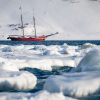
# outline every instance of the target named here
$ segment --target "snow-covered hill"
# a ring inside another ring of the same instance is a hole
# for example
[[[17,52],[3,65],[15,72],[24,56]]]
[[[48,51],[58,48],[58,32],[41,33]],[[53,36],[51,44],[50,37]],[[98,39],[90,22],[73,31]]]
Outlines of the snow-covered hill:
[[[36,18],[37,28],[37,33],[39,33],[39,35],[53,33],[57,31],[61,34],[48,38],[49,39],[55,39],[59,40],[68,39],[100,39],[100,0],[22,0],[23,13],[24,17],[24,23],[26,23],[27,22],[31,24],[24,30],[26,30],[26,34],[28,34],[32,33],[32,25],[33,8],[34,10],[34,14]],[[6,26],[9,24],[16,24],[20,23],[20,13],[19,8],[20,4],[19,0],[0,0],[0,38],[5,38],[10,34],[21,34],[21,32],[19,31],[12,31]]]

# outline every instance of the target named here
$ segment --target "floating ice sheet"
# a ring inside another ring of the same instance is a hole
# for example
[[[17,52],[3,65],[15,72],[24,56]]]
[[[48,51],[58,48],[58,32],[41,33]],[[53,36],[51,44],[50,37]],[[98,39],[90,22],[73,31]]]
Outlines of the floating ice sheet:
[[[61,93],[50,93],[46,91],[42,91],[34,94],[30,93],[0,93],[0,100],[77,100],[70,97],[65,96]]]
[[[100,92],[100,72],[98,71],[93,71],[91,72],[87,72],[75,73],[71,73],[63,75],[57,76],[53,76],[47,79],[45,85],[44,84],[44,89],[52,93],[58,93],[63,92],[64,95],[67,95],[77,97],[83,97],[95,94],[99,94]]]
[[[32,74],[28,72],[23,71],[17,72],[13,72],[5,71],[1,70],[0,73],[0,90],[3,91],[10,91],[14,90],[21,91],[26,91],[30,90],[34,88],[37,82],[37,78]]]

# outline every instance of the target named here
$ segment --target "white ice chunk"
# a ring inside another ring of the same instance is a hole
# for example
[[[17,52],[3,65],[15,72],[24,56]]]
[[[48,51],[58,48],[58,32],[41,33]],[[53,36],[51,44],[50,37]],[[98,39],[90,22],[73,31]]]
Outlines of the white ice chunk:
[[[12,52],[12,51],[11,47],[4,47],[3,49],[2,47],[2,52]]]
[[[88,52],[84,58],[82,59],[77,68],[78,71],[94,71],[98,70],[96,71],[100,70],[100,49],[93,49],[92,51]]]
[[[52,55],[56,56],[54,55],[62,55],[55,49],[53,50],[48,50],[44,52],[43,51],[43,55],[48,55],[48,56]]]
[[[15,71],[19,71],[20,69],[27,68],[35,68],[43,70],[50,70],[51,71],[53,69],[66,66],[72,67],[76,67],[75,61],[72,59],[62,59],[64,58],[60,59],[55,59],[57,58],[53,59],[55,58],[51,59],[46,58],[48,59],[42,59],[38,60],[40,59],[34,60],[36,59],[31,60],[33,59],[27,60],[22,60],[18,59],[14,60],[12,59],[0,58],[0,69],[4,70]]]
[[[84,49],[96,47],[96,45],[94,45],[96,44],[86,43],[82,45],[81,48],[82,49]]]
[[[21,72],[23,71],[19,72],[11,72],[0,70],[0,90],[4,91],[8,90],[6,91],[10,90],[8,91],[12,90],[16,90],[21,91],[21,90],[26,91],[34,88],[37,82],[37,78],[32,74],[28,72]]]
[[[76,99],[69,97],[66,96],[66,97],[61,93],[50,93],[46,91],[42,91],[34,94],[32,93],[0,93],[0,100],[76,100]]]
[[[72,67],[76,67],[76,62],[74,60],[76,59],[74,59],[77,55],[76,49],[79,47],[75,46],[69,46],[66,44],[62,45],[52,45],[48,46],[42,45],[18,45],[14,46],[8,45],[1,45],[0,48],[0,69],[4,70],[15,71],[19,71],[19,69],[26,68],[26,67],[31,68],[37,68],[43,70],[50,70],[61,67],[67,66]],[[66,51],[67,53],[67,54],[65,53]]]
[[[82,97],[91,95],[96,94],[100,94],[100,72],[98,71],[94,71],[90,72],[86,72],[76,73],[71,73],[60,76],[55,76],[49,77],[46,81],[45,86],[44,84],[44,89],[52,93],[52,92],[54,93],[58,93],[63,92],[63,94],[68,96],[69,94],[69,96]]]

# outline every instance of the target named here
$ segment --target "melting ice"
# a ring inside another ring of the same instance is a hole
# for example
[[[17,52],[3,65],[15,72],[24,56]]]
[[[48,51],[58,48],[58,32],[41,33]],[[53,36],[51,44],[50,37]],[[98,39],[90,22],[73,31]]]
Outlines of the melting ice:
[[[0,99],[3,100],[23,99],[34,100],[49,100],[49,96],[53,100],[72,100],[81,99],[83,98],[88,99],[95,96],[100,94],[100,87],[99,89],[100,83],[100,75],[99,71],[100,67],[100,47],[96,45],[88,43],[86,43],[86,44],[78,46],[71,46],[66,44],[62,45],[51,45],[47,46],[43,45],[14,45],[16,46],[8,45],[0,45],[0,91],[1,91],[0,95]],[[69,72],[64,72],[51,74],[54,72],[58,70],[60,68],[71,68]],[[34,69],[37,69],[38,73],[40,69],[40,73],[41,72],[40,76],[33,72]],[[41,85],[42,89],[35,92],[34,88],[35,89],[39,87],[37,86]],[[30,70],[24,70],[28,68],[30,68]],[[45,77],[41,75],[46,75],[45,78],[43,78]],[[17,93],[13,91],[17,91],[19,93]],[[45,74],[42,73],[44,72]]]

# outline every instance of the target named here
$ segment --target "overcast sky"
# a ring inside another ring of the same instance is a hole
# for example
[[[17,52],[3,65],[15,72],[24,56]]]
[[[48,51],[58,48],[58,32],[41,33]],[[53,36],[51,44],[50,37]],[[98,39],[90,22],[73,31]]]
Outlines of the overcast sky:
[[[37,31],[39,35],[43,34],[47,34],[58,31],[60,34],[56,36],[49,38],[50,39],[62,39],[60,40],[67,39],[100,39],[100,1],[98,0],[94,1],[96,0],[21,0],[22,7],[23,9],[24,23],[27,22],[31,24],[32,24],[33,8],[34,10],[34,14],[36,18],[37,30]],[[20,23],[20,13],[19,8],[20,4],[20,0],[0,0],[0,26],[2,26],[0,29],[1,34],[6,34],[10,33],[15,34],[19,33],[15,31],[13,32],[6,26],[9,24],[15,23],[14,24]],[[27,28],[26,35],[29,30],[30,33],[31,26],[30,26]]]

